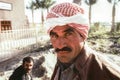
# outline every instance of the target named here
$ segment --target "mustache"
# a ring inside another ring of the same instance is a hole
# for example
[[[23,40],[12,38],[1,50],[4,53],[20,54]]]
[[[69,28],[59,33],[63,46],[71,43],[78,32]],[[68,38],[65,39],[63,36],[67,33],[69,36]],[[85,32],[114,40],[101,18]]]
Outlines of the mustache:
[[[26,72],[31,71],[31,69],[25,69]]]
[[[64,51],[70,51],[68,52],[72,51],[72,49],[68,47],[64,47],[61,49],[57,48],[56,47],[55,52]]]

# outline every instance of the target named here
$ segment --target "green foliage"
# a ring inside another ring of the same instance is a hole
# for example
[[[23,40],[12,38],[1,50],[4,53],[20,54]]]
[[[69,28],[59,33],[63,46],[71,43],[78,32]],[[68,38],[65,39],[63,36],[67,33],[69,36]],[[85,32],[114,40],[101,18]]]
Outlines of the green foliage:
[[[85,0],[85,3],[88,5],[92,5],[96,3],[98,1],[96,0]]]
[[[28,3],[30,4],[25,8],[33,10],[35,9],[35,3],[36,2],[32,1]]]
[[[120,22],[117,22],[116,25],[116,31],[120,31]]]
[[[120,31],[114,32],[110,32],[110,28],[103,26],[98,25],[100,26],[98,27],[97,27],[94,25],[92,25],[89,32],[88,39],[87,41],[91,48],[92,48],[97,51],[104,53],[119,54],[120,52],[119,48],[120,44]]]
[[[120,44],[120,37],[118,40],[118,44]]]
[[[120,0],[107,0],[108,2],[113,4],[117,4]]]
[[[90,29],[88,37],[89,35],[89,38],[92,37],[107,38],[109,37],[110,36],[106,34],[109,33],[109,28],[102,26],[97,27],[93,25],[92,25]]]
[[[52,0],[35,0],[35,5],[36,9],[43,8],[47,9],[56,2]]]

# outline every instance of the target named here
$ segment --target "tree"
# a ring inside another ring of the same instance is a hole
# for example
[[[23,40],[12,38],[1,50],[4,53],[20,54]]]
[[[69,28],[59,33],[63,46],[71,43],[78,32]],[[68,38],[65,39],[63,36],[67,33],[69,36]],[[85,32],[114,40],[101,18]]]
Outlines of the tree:
[[[81,0],[73,0],[73,4],[74,3],[81,5]]]
[[[108,0],[109,3],[112,3],[112,21],[111,32],[114,32],[115,30],[115,19],[116,9],[116,5],[120,0]]]
[[[55,1],[49,0],[35,0],[36,4],[35,2],[36,9],[42,8],[41,9],[41,17],[42,24],[43,26],[44,20],[43,9],[47,9],[48,12],[48,8],[55,3]]]
[[[48,13],[49,11],[49,7],[53,5],[55,2],[56,1],[48,0],[44,0],[46,1],[45,4],[46,2],[45,7],[47,10]]]
[[[31,10],[32,14],[32,23],[34,27],[34,14],[35,6],[35,2],[33,1],[32,0],[26,8]]]
[[[85,2],[88,6],[89,4],[89,23],[91,26],[91,15],[92,5],[96,3],[98,1],[96,0],[85,0]]]

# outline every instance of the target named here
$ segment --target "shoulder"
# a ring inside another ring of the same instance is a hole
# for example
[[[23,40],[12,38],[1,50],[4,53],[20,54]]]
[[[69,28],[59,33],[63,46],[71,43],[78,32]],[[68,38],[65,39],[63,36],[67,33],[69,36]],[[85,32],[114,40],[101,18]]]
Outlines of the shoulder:
[[[13,71],[15,72],[19,72],[20,70],[20,72],[24,70],[23,66],[22,65],[18,67]]]
[[[20,75],[24,74],[24,69],[22,65],[18,67],[14,70],[12,75]]]
[[[21,77],[24,73],[23,72],[23,68],[24,67],[20,66],[16,68],[13,72],[9,79],[10,80],[17,80],[21,79]]]
[[[116,64],[113,62],[111,62],[110,58],[106,55],[104,53],[100,53],[99,51],[99,53],[91,49],[90,51],[88,48],[88,53],[89,53],[91,57],[90,60],[90,71],[92,68],[92,73],[95,69],[95,73],[97,69],[98,74],[99,72],[107,76],[111,77],[112,80],[113,78],[113,77],[117,80],[119,80],[115,78],[119,78],[120,80],[120,67]]]

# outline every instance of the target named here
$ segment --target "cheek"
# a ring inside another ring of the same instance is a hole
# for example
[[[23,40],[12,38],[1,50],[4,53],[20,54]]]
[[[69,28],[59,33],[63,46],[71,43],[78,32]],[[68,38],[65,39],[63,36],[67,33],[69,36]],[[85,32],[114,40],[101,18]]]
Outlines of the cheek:
[[[81,41],[77,38],[73,37],[74,38],[71,38],[67,41],[70,43],[74,45],[78,45],[80,42]]]
[[[51,42],[53,47],[55,47],[56,43],[55,39],[54,41],[50,39]]]
[[[29,69],[32,69],[33,66],[30,66]]]
[[[73,49],[74,47],[75,51],[79,51],[82,47],[84,43],[83,39],[79,38],[74,38],[74,40],[72,40],[72,44],[71,42]]]

